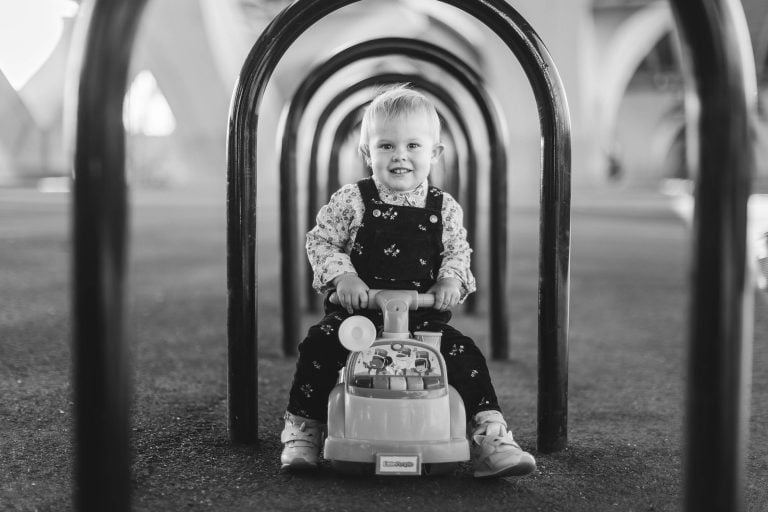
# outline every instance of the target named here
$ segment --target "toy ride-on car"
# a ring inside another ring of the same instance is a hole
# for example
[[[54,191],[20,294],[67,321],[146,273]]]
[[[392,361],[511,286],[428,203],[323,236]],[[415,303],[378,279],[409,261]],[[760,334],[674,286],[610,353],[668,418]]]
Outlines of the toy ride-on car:
[[[328,404],[328,427],[323,456],[340,472],[358,474],[403,475],[441,474],[453,471],[460,461],[469,460],[469,446],[466,434],[466,419],[463,401],[447,379],[445,362],[439,350],[440,333],[418,332],[412,337],[408,330],[408,310],[434,305],[434,295],[409,291],[369,290],[369,308],[381,308],[384,318],[382,333],[378,334],[372,322],[364,316],[350,316],[340,326],[339,337],[343,345],[350,350],[346,366],[340,373],[340,381],[331,392]]]

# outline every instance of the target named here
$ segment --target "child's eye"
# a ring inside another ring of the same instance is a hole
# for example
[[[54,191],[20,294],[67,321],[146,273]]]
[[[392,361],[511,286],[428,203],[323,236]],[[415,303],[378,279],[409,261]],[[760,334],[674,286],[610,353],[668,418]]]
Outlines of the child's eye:
[[[387,151],[392,149],[392,144],[387,143],[383,143],[379,145],[379,149],[382,150]]]
[[[417,149],[421,148],[421,145],[418,143],[409,143],[408,147],[410,148],[408,149]]]

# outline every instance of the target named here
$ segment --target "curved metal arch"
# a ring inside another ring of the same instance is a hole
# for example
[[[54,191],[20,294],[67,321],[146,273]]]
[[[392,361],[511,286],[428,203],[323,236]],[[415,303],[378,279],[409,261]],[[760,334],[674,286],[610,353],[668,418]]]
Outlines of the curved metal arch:
[[[127,188],[125,166],[125,138],[122,116],[132,46],[146,1],[124,2],[94,0],[83,4],[77,21],[67,86],[68,99],[65,120],[76,121],[72,221],[73,259],[72,272],[72,338],[75,416],[75,501],[77,509],[87,511],[110,510],[121,511],[130,509],[130,451],[129,444],[130,390],[125,325],[127,257],[129,236]]]
[[[570,243],[570,170],[571,160],[570,121],[564,89],[555,65],[543,42],[522,16],[503,0],[439,0],[464,11],[478,19],[499,36],[518,59],[531,84],[538,108],[542,138],[542,175],[540,229],[539,292],[539,341],[538,445],[541,452],[562,450],[567,444],[567,346]],[[287,49],[304,31],[328,14],[359,0],[297,0],[278,15],[263,32],[246,59],[232,98],[228,141],[227,242],[229,377],[229,424],[233,441],[253,441],[257,440],[256,289],[256,160],[258,111],[268,80]],[[491,201],[492,210],[506,212],[505,198],[493,194]],[[491,251],[491,261],[495,264],[507,258],[506,247]],[[503,295],[491,298],[491,304],[504,301]],[[503,181],[497,187],[505,188],[507,179]],[[498,221],[506,221],[506,215]]]
[[[283,291],[283,347],[286,354],[292,353],[297,334],[294,308],[299,287],[294,259],[297,252],[296,236],[293,230],[296,224],[295,213],[298,209],[296,189],[297,162],[296,151],[298,128],[309,104],[319,89],[331,76],[347,66],[363,59],[394,55],[400,55],[429,62],[438,66],[457,80],[473,98],[485,123],[489,138],[491,179],[504,196],[490,199],[490,218],[498,219],[490,227],[490,290],[489,313],[493,359],[508,359],[508,310],[505,292],[507,277],[505,257],[497,257],[507,252],[506,195],[507,157],[503,139],[506,135],[493,98],[484,85],[484,81],[477,71],[451,52],[426,41],[394,37],[377,39],[358,43],[339,51],[325,62],[315,67],[301,83],[294,94],[285,117],[284,134],[281,138],[280,174],[281,190],[281,226],[283,234],[290,233],[289,237],[282,237],[282,277],[284,286],[289,292]],[[471,179],[468,183],[468,232],[472,238],[475,232],[477,204],[477,183]],[[320,206],[311,202],[308,209],[310,216]],[[468,311],[474,311],[475,302],[472,296],[468,305]],[[478,161],[473,155],[472,167]],[[317,186],[310,181],[310,188]]]
[[[456,120],[459,129],[468,142],[468,169],[476,167],[476,155],[471,143],[471,131],[464,121],[461,115],[461,110],[445,89],[417,74],[383,73],[363,80],[345,89],[347,95],[377,85],[404,82],[410,82],[434,96],[443,104]],[[317,162],[319,151],[319,140],[315,137],[310,149],[308,178],[310,193],[307,211],[307,225],[314,223],[315,215],[319,207],[316,194],[311,193],[318,189],[317,176]],[[322,133],[327,122],[332,114],[341,104],[347,96],[341,93],[332,99],[318,116],[316,133]],[[474,248],[474,237],[476,233],[476,217],[470,208],[474,208],[476,204],[476,189],[474,183],[467,195],[472,197],[467,210],[472,213],[468,215],[468,241]],[[331,190],[338,188],[339,183],[328,183]],[[283,257],[284,274],[289,263]],[[286,319],[283,327],[290,327],[290,320]],[[295,259],[295,253],[290,258]]]
[[[345,139],[348,138],[355,126],[360,123],[365,102],[349,111],[338,123],[332,138],[328,160],[327,191],[337,190],[340,181],[338,177],[338,163],[341,157],[341,148]],[[319,132],[313,139],[312,146],[319,144]],[[317,167],[315,164],[313,172],[317,172]],[[317,197],[317,190],[314,194],[310,191],[311,194]],[[337,172],[332,172],[335,168]]]
[[[689,60],[693,80],[702,112],[695,119],[698,132],[698,175],[696,181],[688,340],[684,509],[691,512],[745,511],[744,495],[746,451],[748,432],[751,361],[754,321],[754,292],[747,243],[747,206],[755,171],[754,126],[757,121],[757,86],[752,49],[743,8],[738,0],[715,0],[696,2],[672,0],[673,13],[683,35],[684,53]],[[713,445],[712,439],[722,440]]]

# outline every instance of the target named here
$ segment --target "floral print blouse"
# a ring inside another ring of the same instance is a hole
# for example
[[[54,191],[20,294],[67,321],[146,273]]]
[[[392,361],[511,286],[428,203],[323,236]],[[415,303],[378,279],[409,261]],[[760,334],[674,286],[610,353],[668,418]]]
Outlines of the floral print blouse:
[[[365,209],[357,183],[345,185],[332,195],[328,203],[321,208],[316,218],[316,226],[307,233],[306,248],[308,257],[314,273],[313,286],[318,292],[324,292],[332,288],[331,282],[336,277],[344,273],[356,273],[355,269],[351,262],[350,255],[357,232],[361,225]],[[472,251],[466,239],[466,230],[463,226],[463,211],[457,201],[449,194],[444,192],[442,207],[443,226],[442,239],[444,250],[442,254],[442,262],[437,279],[452,277],[458,279],[461,284],[461,302],[476,289],[475,279],[470,269],[470,256]],[[374,178],[381,200],[388,204],[402,206],[425,207],[428,184],[426,180],[413,190],[406,192],[391,191]]]

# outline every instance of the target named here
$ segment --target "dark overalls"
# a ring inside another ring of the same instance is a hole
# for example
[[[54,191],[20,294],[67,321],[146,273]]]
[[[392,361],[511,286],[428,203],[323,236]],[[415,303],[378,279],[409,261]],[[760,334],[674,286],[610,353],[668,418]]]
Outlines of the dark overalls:
[[[442,259],[442,190],[429,186],[425,208],[390,205],[381,200],[373,180],[368,178],[358,182],[365,208],[362,224],[357,233],[350,257],[359,277],[372,289],[405,289],[426,292],[435,282]],[[338,327],[350,314],[340,306],[331,303],[325,298],[325,317],[317,324],[309,328],[308,335],[299,345],[299,355],[289,398],[288,412],[304,417],[326,422],[328,397],[338,378],[338,370],[345,365],[348,353],[338,339]],[[451,312],[429,308],[409,312],[409,330],[442,331],[441,352],[446,362],[448,380],[464,400],[468,420],[478,412],[491,409],[499,410],[497,398],[491,382],[485,358],[473,340],[449,325]],[[383,323],[382,312],[373,310],[355,312],[369,318],[380,329]]]

